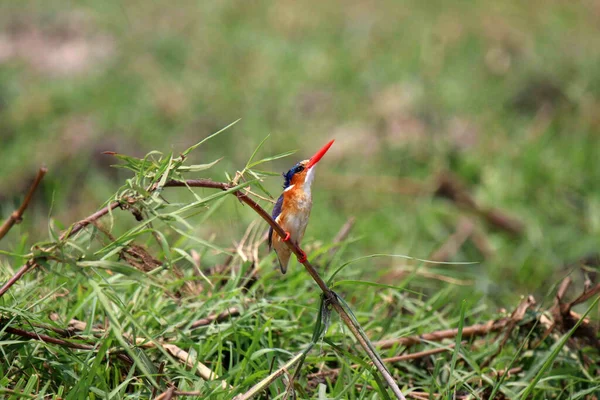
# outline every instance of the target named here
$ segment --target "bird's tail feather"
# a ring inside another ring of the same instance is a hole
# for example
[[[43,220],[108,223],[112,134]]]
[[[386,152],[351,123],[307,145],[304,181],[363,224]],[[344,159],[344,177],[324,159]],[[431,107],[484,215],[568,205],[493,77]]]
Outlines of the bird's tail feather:
[[[291,252],[287,251],[276,251],[276,254],[278,259],[281,272],[284,274],[287,272],[287,268],[289,263],[290,255],[291,257]]]

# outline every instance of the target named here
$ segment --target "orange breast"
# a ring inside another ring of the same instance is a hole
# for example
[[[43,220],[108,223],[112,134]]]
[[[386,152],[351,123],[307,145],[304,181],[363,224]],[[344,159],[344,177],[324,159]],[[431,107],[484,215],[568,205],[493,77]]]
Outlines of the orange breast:
[[[284,193],[284,201],[282,207],[282,211],[277,220],[286,231],[290,233],[292,239],[299,244],[303,237],[309,218],[312,206],[312,201],[310,196],[307,196],[301,188],[294,187]]]

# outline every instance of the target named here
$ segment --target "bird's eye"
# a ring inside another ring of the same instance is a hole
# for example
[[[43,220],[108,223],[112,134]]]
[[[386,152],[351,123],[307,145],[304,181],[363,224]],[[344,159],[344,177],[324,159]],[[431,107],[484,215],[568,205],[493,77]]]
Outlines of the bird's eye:
[[[296,168],[296,172],[300,172],[304,170],[304,167],[300,165],[301,166],[297,166]]]

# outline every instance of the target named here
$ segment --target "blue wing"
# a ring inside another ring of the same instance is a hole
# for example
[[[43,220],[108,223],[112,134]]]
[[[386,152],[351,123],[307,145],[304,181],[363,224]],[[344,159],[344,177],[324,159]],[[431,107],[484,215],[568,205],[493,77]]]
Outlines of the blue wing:
[[[281,213],[284,198],[282,194],[278,199],[273,209],[272,216],[273,219],[276,219]],[[271,226],[269,229],[268,237],[268,241],[269,249],[271,249],[272,243],[273,228]]]

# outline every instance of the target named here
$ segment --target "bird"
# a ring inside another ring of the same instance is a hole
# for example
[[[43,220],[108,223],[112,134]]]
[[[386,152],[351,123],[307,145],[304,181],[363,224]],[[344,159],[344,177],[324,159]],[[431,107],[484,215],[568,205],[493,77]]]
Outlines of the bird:
[[[285,242],[289,240],[299,246],[303,238],[308,222],[312,206],[312,197],[311,186],[314,180],[316,165],[333,144],[335,140],[331,140],[309,159],[298,162],[287,172],[282,174],[284,178],[283,192],[273,208],[272,217],[287,234],[282,238],[270,227],[268,235],[269,252],[273,248],[277,256],[281,272],[286,273],[290,257],[292,252]],[[306,254],[302,251],[302,257],[298,257],[298,262],[302,263],[306,262]]]

